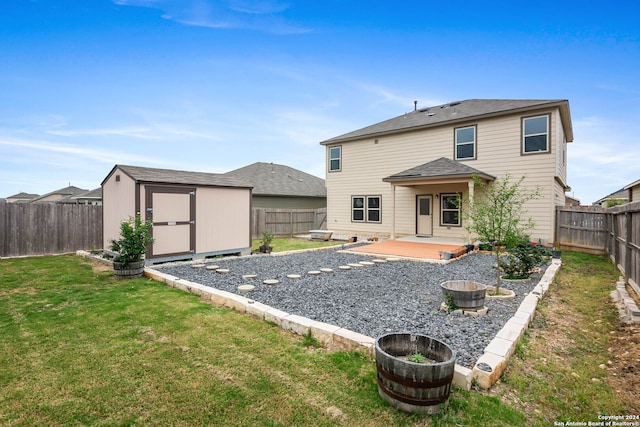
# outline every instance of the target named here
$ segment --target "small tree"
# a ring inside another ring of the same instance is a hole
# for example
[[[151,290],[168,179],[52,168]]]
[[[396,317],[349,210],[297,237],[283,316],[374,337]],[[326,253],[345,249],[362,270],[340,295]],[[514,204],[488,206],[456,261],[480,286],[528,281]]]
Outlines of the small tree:
[[[474,176],[474,184],[477,191],[474,197],[468,201],[467,209],[463,211],[468,220],[466,227],[468,232],[474,234],[482,241],[490,242],[493,246],[493,250],[496,256],[497,272],[497,280],[496,291],[499,292],[501,284],[500,254],[502,245],[508,248],[515,246],[525,235],[525,231],[534,227],[536,223],[530,218],[523,218],[524,213],[523,207],[526,202],[540,197],[540,191],[538,187],[531,189],[523,187],[524,176],[515,182],[510,182],[510,174],[506,174],[503,179],[495,181],[489,185],[484,183],[479,177]]]
[[[152,226],[152,222],[142,222],[140,215],[136,215],[135,218],[130,218],[129,221],[121,221],[120,236],[119,240],[111,239],[111,250],[117,253],[114,261],[122,263],[125,267],[131,263],[142,261],[142,256],[146,253],[147,248],[154,240],[151,234]]]

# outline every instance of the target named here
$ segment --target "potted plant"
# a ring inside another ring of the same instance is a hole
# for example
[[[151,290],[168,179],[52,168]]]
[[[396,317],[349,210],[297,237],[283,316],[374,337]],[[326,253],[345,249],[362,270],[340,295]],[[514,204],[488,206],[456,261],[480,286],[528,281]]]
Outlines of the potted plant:
[[[265,253],[269,254],[271,253],[273,248],[271,245],[274,236],[267,230],[263,230],[262,234],[263,236],[259,250],[261,253]]]
[[[143,257],[147,250],[147,247],[153,242],[152,231],[152,222],[142,222],[140,215],[136,215],[135,218],[131,218],[127,221],[122,221],[120,229],[120,239],[112,239],[110,249],[116,253],[113,264],[116,277],[121,278],[126,278],[141,277],[144,270],[144,262]]]

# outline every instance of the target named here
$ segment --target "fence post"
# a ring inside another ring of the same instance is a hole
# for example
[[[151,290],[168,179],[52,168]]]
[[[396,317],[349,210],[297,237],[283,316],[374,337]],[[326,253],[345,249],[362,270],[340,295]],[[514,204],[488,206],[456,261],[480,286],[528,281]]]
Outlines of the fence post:
[[[629,284],[629,278],[631,274],[632,262],[632,223],[631,219],[632,215],[630,211],[625,211],[625,226],[626,230],[625,243],[626,248],[625,252],[624,269],[624,278],[625,284]]]

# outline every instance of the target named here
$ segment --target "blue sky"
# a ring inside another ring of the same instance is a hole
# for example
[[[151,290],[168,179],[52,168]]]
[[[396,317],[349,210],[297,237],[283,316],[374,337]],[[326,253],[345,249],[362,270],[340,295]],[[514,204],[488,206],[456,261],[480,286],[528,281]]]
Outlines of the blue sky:
[[[70,184],[87,189],[97,188],[115,163],[221,173],[259,161],[284,164],[324,178],[324,152],[321,141],[413,110],[414,99],[422,107],[471,98],[569,99],[575,138],[568,151],[569,183],[576,198],[588,204],[640,178],[640,141],[634,128],[640,121],[640,3],[634,0],[602,2],[554,1],[522,2],[517,0],[486,2],[371,1],[186,0],[3,0],[0,6],[0,198],[23,192],[43,194]]]

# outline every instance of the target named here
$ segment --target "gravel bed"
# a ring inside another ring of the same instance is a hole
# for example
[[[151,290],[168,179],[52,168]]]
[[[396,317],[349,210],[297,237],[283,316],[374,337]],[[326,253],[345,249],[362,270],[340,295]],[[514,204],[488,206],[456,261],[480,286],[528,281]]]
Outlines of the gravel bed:
[[[203,268],[193,268],[194,262],[157,265],[155,269],[176,277],[242,295],[283,311],[345,328],[374,338],[390,332],[407,332],[423,334],[441,340],[457,351],[458,364],[471,368],[483,353],[484,349],[516,311],[522,300],[540,280],[541,274],[534,274],[529,281],[503,282],[503,288],[514,290],[517,296],[513,299],[503,300],[487,298],[485,304],[489,309],[487,316],[474,317],[442,312],[440,306],[443,300],[440,283],[449,280],[472,280],[489,285],[495,285],[494,255],[471,253],[446,265],[402,260],[341,270],[339,266],[374,260],[371,256],[346,253],[336,249],[302,252],[286,255],[256,255],[206,260],[206,266],[216,265],[230,272],[223,274]],[[245,294],[238,292],[237,287],[244,284],[255,284],[255,290]],[[307,272],[328,267],[334,271],[312,276]],[[262,284],[267,279],[279,280],[277,285]],[[287,278],[291,274],[301,275],[299,279]],[[251,274],[257,277],[248,279],[241,276]]]

